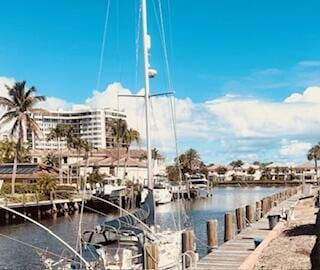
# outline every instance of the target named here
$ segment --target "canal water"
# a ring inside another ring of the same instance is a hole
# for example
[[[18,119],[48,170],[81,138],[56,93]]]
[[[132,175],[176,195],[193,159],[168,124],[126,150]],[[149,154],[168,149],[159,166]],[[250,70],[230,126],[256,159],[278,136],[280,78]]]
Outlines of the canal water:
[[[179,228],[179,220],[182,226],[192,226],[195,231],[197,240],[197,247],[200,257],[204,256],[207,252],[206,241],[206,221],[210,219],[217,219],[219,223],[219,243],[223,243],[224,213],[227,211],[250,204],[264,197],[277,192],[284,188],[278,187],[250,187],[246,188],[232,187],[226,187],[213,189],[213,196],[208,198],[200,198],[193,200],[181,202],[176,201],[165,205],[161,205],[157,207],[157,224],[160,224],[162,228],[174,229]],[[13,238],[31,245],[45,249],[63,257],[69,252],[51,236],[41,229],[29,223],[21,223],[16,225],[0,226],[0,270],[13,269],[42,269],[37,252],[30,246],[26,246],[21,243],[7,237]],[[44,219],[39,221],[51,229],[58,235],[74,247],[76,240],[76,234],[79,217],[76,213],[75,215]],[[85,213],[83,218],[84,228],[90,230],[94,225],[104,221],[107,217],[91,213]],[[111,213],[107,218],[111,219],[115,216]]]

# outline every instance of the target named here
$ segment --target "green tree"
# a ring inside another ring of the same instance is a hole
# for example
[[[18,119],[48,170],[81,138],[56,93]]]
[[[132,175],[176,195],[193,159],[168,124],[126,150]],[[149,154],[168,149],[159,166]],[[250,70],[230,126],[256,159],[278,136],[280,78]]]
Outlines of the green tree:
[[[175,161],[178,162],[179,162],[181,170],[183,174],[184,177],[185,173],[193,173],[198,172],[200,171],[203,164],[197,151],[196,150],[191,148],[182,154],[180,155],[178,159],[176,157]]]
[[[7,140],[0,141],[0,163],[13,163],[15,158],[16,152],[17,147],[15,142],[5,139]],[[30,162],[30,153],[29,148],[28,148],[23,145],[19,148],[18,162]]]
[[[48,166],[52,167],[56,167],[59,166],[59,158],[52,153],[48,153],[45,158],[43,163]]]
[[[52,128],[47,136],[47,141],[55,140],[57,141],[59,156],[58,155],[59,170],[59,174],[60,184],[64,183],[63,182],[62,172],[61,165],[62,167],[61,152],[61,140],[65,139],[66,141],[68,137],[68,140],[70,145],[70,140],[72,140],[73,132],[73,127],[67,124],[59,123],[54,127],[56,128]]]
[[[4,97],[0,97],[0,104],[6,108],[6,112],[5,112],[0,119],[0,124],[3,125],[10,123],[13,123],[10,133],[11,137],[16,139],[16,151],[14,161],[11,185],[12,185],[12,193],[15,194],[15,181],[16,177],[17,163],[19,159],[19,155],[21,152],[21,148],[24,143],[25,139],[26,128],[28,129],[38,138],[42,136],[42,133],[37,123],[32,117],[32,112],[36,103],[39,101],[44,101],[46,97],[42,96],[35,96],[36,88],[32,86],[31,88],[27,89],[26,86],[26,81],[16,82],[12,87],[6,86],[8,93],[8,98]]]
[[[100,183],[103,181],[106,176],[106,174],[102,173],[101,174],[98,167],[94,167],[92,172],[88,174],[87,181],[87,182],[91,184]]]
[[[126,130],[123,140],[124,138],[124,142],[126,150],[126,155],[124,167],[124,173],[123,178],[125,178],[126,174],[127,161],[129,160],[130,156],[130,147],[133,142],[136,142],[139,146],[140,144],[140,133],[136,130],[132,128],[128,129],[127,128],[127,132]]]
[[[121,119],[118,119],[114,121],[111,126],[111,133],[113,137],[116,144],[117,150],[117,178],[119,178],[119,170],[120,152],[120,144],[123,144],[128,128],[127,123],[125,120]]]
[[[223,166],[219,166],[216,170],[216,171],[219,175],[223,175],[227,172],[227,168]]]
[[[180,178],[179,169],[177,165],[170,165],[166,167],[166,172],[169,180],[172,181],[178,181],[176,182],[180,181]]]
[[[307,154],[307,159],[311,161],[312,160],[313,160],[315,165],[315,169],[316,179],[318,183],[319,186],[320,182],[319,184],[318,171],[318,167],[317,163],[320,158],[320,142],[319,142],[310,149],[309,150]]]
[[[47,196],[49,196],[51,192],[54,192],[57,188],[57,179],[48,175],[45,174],[39,178],[37,182],[37,184],[39,191],[43,194]]]
[[[244,164],[245,163],[241,160],[234,160],[236,161],[232,161],[229,165],[233,167],[234,168],[241,168]]]

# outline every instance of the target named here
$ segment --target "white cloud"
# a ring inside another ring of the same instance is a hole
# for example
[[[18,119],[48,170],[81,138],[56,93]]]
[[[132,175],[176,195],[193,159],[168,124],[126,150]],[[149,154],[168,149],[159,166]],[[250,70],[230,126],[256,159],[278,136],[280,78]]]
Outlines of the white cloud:
[[[282,142],[282,146],[279,152],[280,156],[287,157],[291,158],[296,157],[306,156],[307,151],[311,148],[311,143],[303,142],[297,140],[293,140],[287,141],[289,140],[283,140]]]
[[[311,104],[307,104],[302,100],[297,100],[294,102],[288,102],[287,98],[284,102],[271,102],[254,99],[220,99],[218,103],[216,100],[206,102],[205,106],[210,113],[217,119],[217,124],[222,128],[224,127],[225,134],[230,134],[234,137],[267,137],[271,138],[284,136],[320,134],[320,120],[318,116],[320,112],[320,108],[316,102],[319,98],[320,87],[316,91],[308,89],[302,94],[315,102]]]
[[[143,139],[145,139],[145,123],[144,125],[145,109],[143,98],[123,97],[118,97],[118,95],[131,95],[133,94],[142,95],[144,91],[140,90],[137,94],[124,87],[119,83],[112,83],[103,91],[94,91],[92,96],[87,99],[85,103],[87,105],[94,108],[106,108],[104,107],[118,108],[126,112],[129,126],[139,130]],[[176,115],[178,136],[181,138],[199,138],[203,139],[208,138],[208,133],[210,123],[203,117],[203,106],[201,105],[194,104],[190,98],[183,99],[175,99],[175,109]],[[154,97],[151,101],[151,113],[152,133],[153,143],[166,152],[174,152],[174,137],[172,125],[170,98],[166,97]]]
[[[309,103],[320,103],[320,87],[312,86],[314,87],[308,87],[302,94],[298,93],[294,93],[292,94],[287,98],[285,100],[286,103],[294,103],[299,102],[304,103],[302,102]]]
[[[293,93],[282,101],[276,102],[267,101],[255,98],[250,98],[237,95],[230,95],[200,103],[195,103],[189,98],[175,99],[175,106],[178,136],[182,145],[182,149],[190,147],[199,147],[200,153],[204,153],[209,161],[215,161],[242,158],[246,160],[262,160],[278,158],[283,160],[304,159],[306,151],[310,148],[312,142],[316,141],[320,132],[320,88],[315,86],[307,88],[303,93]],[[122,97],[118,98],[118,94],[126,95],[137,94],[144,94],[142,89],[136,94],[116,82],[109,85],[102,91],[93,91],[92,96],[88,97],[84,104],[93,108],[103,108],[107,107],[118,108],[126,112],[129,126],[139,130],[143,138],[145,138],[145,127],[144,123],[145,111],[143,98]],[[165,152],[174,153],[174,140],[171,115],[170,102],[169,97],[154,97],[152,101],[152,111],[151,115],[152,125],[152,143]],[[70,109],[74,104],[55,97],[48,97],[47,101],[39,103],[39,106],[50,110],[65,109]],[[4,93],[3,83],[11,84],[15,81],[0,76],[0,94]],[[277,70],[269,70],[268,73],[277,73]],[[208,153],[209,148],[212,152],[211,157]]]
[[[54,97],[47,97],[45,101],[43,101],[39,102],[36,106],[43,109],[56,111],[59,110],[66,110],[71,109],[72,105],[72,103],[62,99]]]
[[[0,96],[4,96],[7,97],[8,95],[8,91],[6,87],[6,85],[10,87],[11,86],[14,84],[14,79],[5,77],[1,77],[0,75]]]

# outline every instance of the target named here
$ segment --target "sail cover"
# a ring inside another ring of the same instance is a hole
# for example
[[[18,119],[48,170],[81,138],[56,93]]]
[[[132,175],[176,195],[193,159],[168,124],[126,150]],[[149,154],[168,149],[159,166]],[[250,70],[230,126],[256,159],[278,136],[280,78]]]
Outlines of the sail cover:
[[[149,190],[144,204],[142,208],[137,210],[131,214],[135,217],[133,217],[130,215],[125,215],[115,219],[103,222],[98,228],[98,233],[110,232],[127,233],[137,235],[144,231],[136,227],[137,223],[138,223],[137,219],[144,221],[149,225],[154,225],[154,213],[155,215],[154,207],[154,203],[153,194],[152,190]]]

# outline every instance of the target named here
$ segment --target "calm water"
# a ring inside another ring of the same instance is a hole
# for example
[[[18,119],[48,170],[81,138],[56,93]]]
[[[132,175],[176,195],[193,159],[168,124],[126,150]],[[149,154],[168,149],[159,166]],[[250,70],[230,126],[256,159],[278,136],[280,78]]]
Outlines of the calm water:
[[[198,199],[185,202],[183,206],[175,202],[157,207],[157,223],[166,228],[174,229],[178,227],[179,215],[181,224],[191,224],[196,233],[197,241],[197,249],[202,257],[206,252],[206,221],[210,219],[218,219],[219,225],[219,243],[223,241],[224,212],[252,203],[270,194],[276,193],[283,188],[273,187],[236,188],[228,187],[214,189],[213,196],[205,199]],[[1,235],[6,235],[35,246],[43,248],[60,255],[65,256],[67,251],[52,237],[42,230],[29,223],[22,223],[22,224],[6,226],[0,226],[0,269],[41,269],[37,253],[33,248],[25,246]],[[66,217],[50,218],[40,221],[45,225],[50,228],[58,235],[73,246],[75,246],[76,236],[76,227],[80,216],[77,215]],[[106,219],[105,217],[90,213],[84,214],[84,229],[92,229],[92,225],[98,224]],[[111,214],[108,219],[114,218]]]

